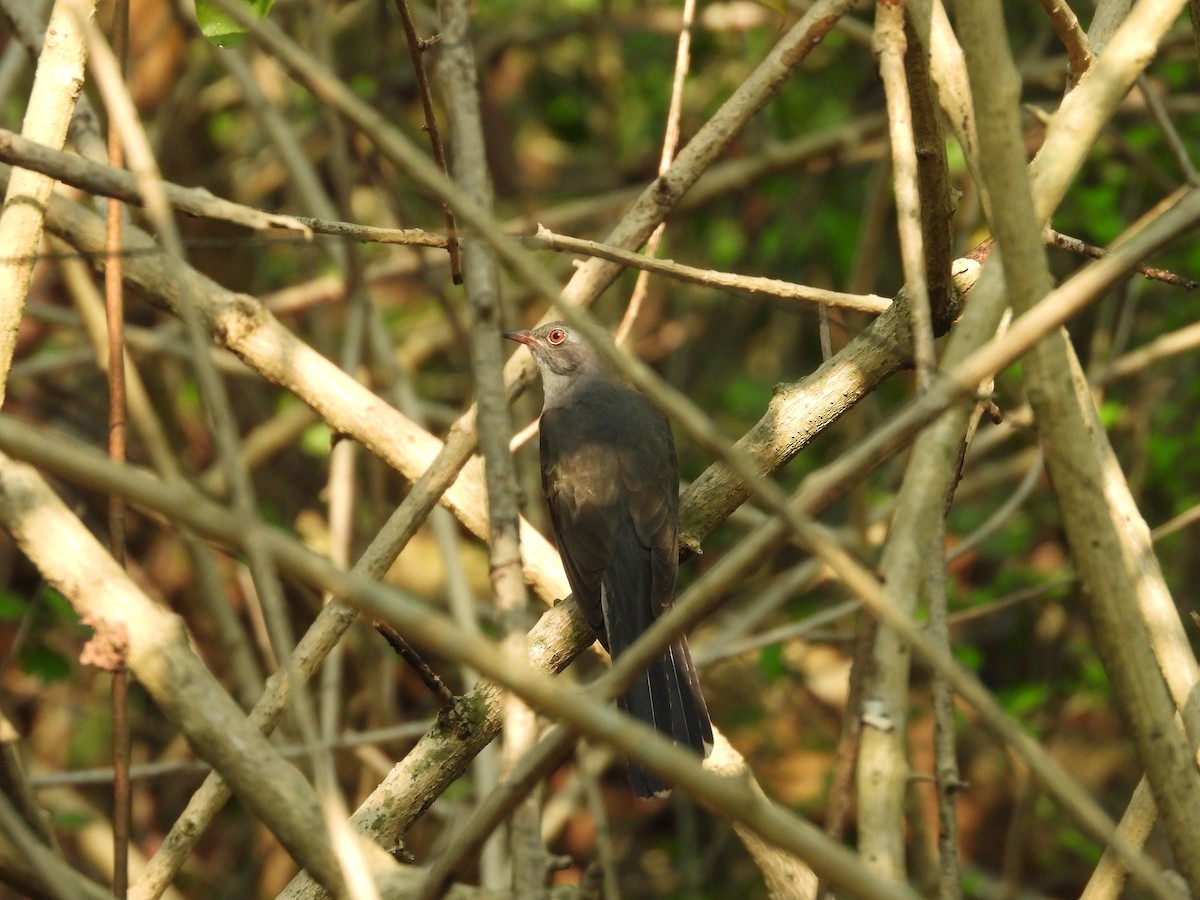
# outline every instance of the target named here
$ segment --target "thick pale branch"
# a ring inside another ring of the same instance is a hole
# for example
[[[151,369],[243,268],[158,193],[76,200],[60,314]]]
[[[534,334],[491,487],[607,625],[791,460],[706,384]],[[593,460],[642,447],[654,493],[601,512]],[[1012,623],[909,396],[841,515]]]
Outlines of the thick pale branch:
[[[37,252],[43,233],[43,215],[54,185],[54,179],[29,170],[17,169],[7,185],[3,208],[0,212],[0,405],[4,401],[6,384]],[[60,147],[65,140],[76,100],[83,87],[86,50],[82,21],[95,13],[95,3],[56,0],[40,55],[22,131],[30,140]]]

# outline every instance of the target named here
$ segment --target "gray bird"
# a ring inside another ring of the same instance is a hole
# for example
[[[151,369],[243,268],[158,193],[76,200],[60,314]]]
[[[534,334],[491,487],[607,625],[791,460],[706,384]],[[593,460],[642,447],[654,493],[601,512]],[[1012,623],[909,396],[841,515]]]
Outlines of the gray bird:
[[[542,479],[556,542],[573,592],[598,641],[616,658],[674,601],[677,565],[678,463],[667,418],[642,395],[610,372],[594,349],[563,323],[554,322],[529,331],[506,332],[504,336],[529,347],[542,375],[545,396],[540,428]],[[714,743],[711,724],[685,639],[681,637],[617,700],[621,709],[705,757]],[[631,764],[630,781],[639,797],[661,796],[669,791],[669,784]]]

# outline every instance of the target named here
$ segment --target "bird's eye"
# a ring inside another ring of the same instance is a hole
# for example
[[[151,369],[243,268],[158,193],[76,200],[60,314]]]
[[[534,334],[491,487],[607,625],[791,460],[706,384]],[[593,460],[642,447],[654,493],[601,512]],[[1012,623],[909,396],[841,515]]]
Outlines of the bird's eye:
[[[565,340],[566,336],[565,330],[561,328],[555,328],[548,332],[547,339],[551,345],[559,345]]]

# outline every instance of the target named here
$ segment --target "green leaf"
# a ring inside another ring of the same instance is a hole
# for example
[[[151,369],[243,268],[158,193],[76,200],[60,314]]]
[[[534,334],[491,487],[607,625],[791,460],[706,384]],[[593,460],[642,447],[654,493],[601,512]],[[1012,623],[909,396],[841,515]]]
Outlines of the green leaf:
[[[1098,411],[1103,427],[1107,430],[1111,430],[1118,424],[1125,409],[1124,404],[1113,400],[1109,399],[1102,402]]]
[[[759,662],[760,668],[769,681],[773,681],[785,674],[786,668],[783,658],[783,647],[777,643],[765,647],[761,650]]]
[[[70,602],[59,591],[45,584],[39,592],[39,599],[47,604],[56,616],[70,622],[80,622],[80,617]]]
[[[86,812],[78,812],[65,811],[52,813],[51,818],[55,828],[70,832],[79,832],[93,823],[97,817],[93,814]]]
[[[65,680],[71,673],[71,663],[66,657],[44,646],[32,645],[22,648],[18,657],[21,670],[28,674],[35,675],[48,683]]]
[[[28,600],[16,594],[6,590],[0,590],[0,621],[17,621],[24,616],[29,606]]]
[[[954,656],[963,666],[974,672],[979,672],[983,663],[983,656],[981,652],[977,647],[967,644],[962,644],[954,646]]]
[[[1083,858],[1094,864],[1099,861],[1102,849],[1076,829],[1069,827],[1064,827],[1057,832],[1058,844],[1063,848],[1073,851]]]
[[[1030,714],[1044,706],[1049,696],[1049,689],[1045,685],[1039,684],[1019,685],[1005,692],[1002,697],[1002,701],[1005,708],[1012,716],[1020,718]]]
[[[203,34],[210,42],[221,48],[230,49],[238,46],[244,41],[248,32],[231,17],[210,0],[196,0],[196,13]],[[275,0],[243,0],[245,7],[259,19],[266,19]]]
[[[312,425],[303,432],[300,442],[300,448],[306,455],[323,460],[330,455],[333,442],[332,431],[324,422]]]

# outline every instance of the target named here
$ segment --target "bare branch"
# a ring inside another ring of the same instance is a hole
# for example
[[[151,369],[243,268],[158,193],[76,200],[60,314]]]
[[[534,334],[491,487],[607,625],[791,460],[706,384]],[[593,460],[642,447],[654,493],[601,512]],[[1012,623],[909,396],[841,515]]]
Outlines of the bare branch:
[[[43,209],[53,190],[54,180],[26,169],[17,169],[9,182],[0,219],[0,381],[0,404],[4,400],[6,384],[28,289],[32,278],[33,263],[43,232]],[[95,3],[56,0],[44,44],[40,51],[33,89],[28,104],[22,132],[28,140],[59,148],[65,140],[76,99],[82,90],[86,48],[80,17],[89,17],[95,13]]]
[[[522,243],[533,248],[588,255],[706,287],[729,289],[749,294],[804,301],[872,313],[881,313],[892,303],[890,299],[874,295],[858,295],[794,284],[770,278],[740,275],[712,270],[706,270],[605,245],[598,242],[560,235],[539,224],[536,234],[522,239]]]
[[[1075,15],[1065,0],[1040,0],[1041,4],[1054,26],[1056,32],[1068,55],[1070,85],[1074,84],[1086,73],[1092,62],[1092,53],[1090,44]]]

